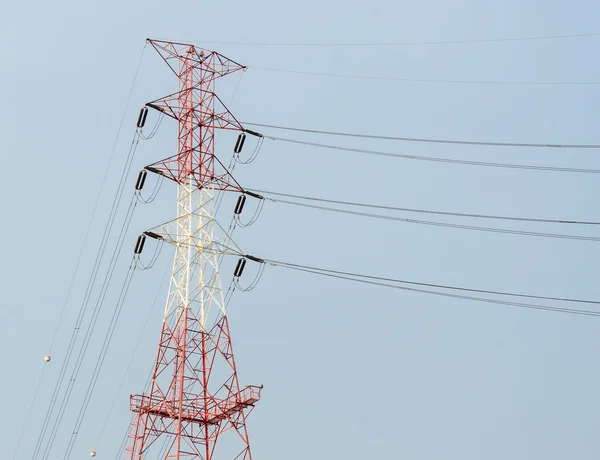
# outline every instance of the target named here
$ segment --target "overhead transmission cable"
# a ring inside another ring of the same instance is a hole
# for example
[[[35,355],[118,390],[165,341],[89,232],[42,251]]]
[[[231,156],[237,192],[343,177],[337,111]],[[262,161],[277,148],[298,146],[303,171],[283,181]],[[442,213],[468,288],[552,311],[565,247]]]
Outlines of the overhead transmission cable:
[[[492,85],[507,85],[524,86],[528,85],[537,86],[591,86],[600,85],[600,81],[595,80],[583,81],[547,81],[525,80],[478,80],[456,79],[430,79],[406,77],[361,75],[323,72],[308,71],[267,67],[261,67],[253,66],[249,68],[257,70],[291,74],[315,76],[349,79],[384,81],[394,81],[411,83],[442,84],[469,84]]]
[[[54,391],[50,400],[48,408],[35,447],[32,459],[37,460],[44,439],[58,398],[59,393],[63,385],[67,370],[70,363],[84,317],[88,307],[92,292],[105,251],[115,220],[128,174],[139,142],[139,138],[136,133],[131,143],[129,150],[107,221],[91,272],[84,296],[66,352],[65,358],[62,364]],[[56,434],[50,436],[53,439]],[[47,456],[47,451],[43,458]]]
[[[494,43],[503,42],[551,40],[560,39],[588,38],[600,36],[600,32],[593,32],[589,33],[565,34],[518,37],[480,38],[476,39],[448,40],[410,41],[370,42],[341,43],[339,42],[325,42],[309,43],[287,42],[249,42],[221,41],[203,40],[195,43],[252,46],[283,47],[379,47],[412,46],[447,45],[462,44]]]
[[[600,225],[600,221],[584,221],[576,220],[521,217],[468,213],[451,212],[390,206],[329,199],[278,192],[269,191],[257,189],[249,189],[255,192],[272,196],[280,196],[310,201],[322,202],[336,204],[375,209],[380,209],[394,211],[431,214],[446,216],[475,218],[497,220],[504,220],[528,222],[545,223],[583,225]],[[276,198],[271,201],[278,201]]]
[[[135,86],[143,60],[147,43],[145,44],[140,55],[129,92],[126,101],[116,134],[103,175],[98,193],[93,207],[91,216],[77,260],[75,267],[68,286],[67,292],[51,342],[48,353],[51,358],[52,353],[58,334],[72,291],[77,274],[78,274],[83,254],[86,248],[91,228],[97,212],[99,204],[113,159],[125,119],[131,100]],[[44,375],[45,370],[47,366],[44,366],[31,402],[22,431],[19,437],[15,451],[13,455],[13,460],[15,460],[19,452],[20,446],[33,411]]]
[[[278,137],[271,137],[267,136],[269,139],[279,141],[314,147],[318,147],[328,149],[388,157],[431,162],[467,165],[474,166],[531,170],[559,172],[596,174],[600,173],[599,169],[574,168],[533,165],[502,163],[475,161],[444,158],[427,156],[422,156],[372,150],[366,149],[352,148],[343,146],[310,142]]]
[[[599,305],[600,301],[524,294],[461,287],[417,282],[391,278],[381,277],[328,269],[265,259],[264,262],[271,265],[324,276],[402,290],[455,298],[517,307],[522,308],[542,310],[578,315],[593,316],[600,316],[600,311],[558,307],[528,303],[466,295],[428,289],[422,289],[421,286],[463,292],[483,293],[493,295],[553,301],[572,302]]]
[[[103,341],[102,346],[93,370],[91,379],[89,383],[81,406],[78,413],[74,427],[63,457],[65,460],[69,460],[77,437],[81,428],[84,419],[101,371],[117,324],[123,308],[132,279],[136,269],[136,258],[135,254],[130,263],[128,271],[123,285],[121,289],[106,333]]]
[[[92,337],[101,311],[123,246],[124,240],[137,204],[135,197],[132,198],[126,214],[125,219],[118,236],[116,245],[113,253],[97,299],[84,336],[83,343],[81,344],[71,376],[59,407],[58,414],[50,434],[42,460],[47,460],[49,456],[59,429],[61,425],[64,414],[68,405]],[[118,309],[118,302],[115,308]],[[130,270],[132,276],[134,272]]]
[[[445,222],[424,220],[364,212],[299,202],[282,199],[275,199],[269,198],[269,200],[278,203],[345,214],[372,218],[384,220],[443,227],[469,230],[529,236],[590,241],[600,241],[600,237],[555,233],[540,232],[492,227],[486,227]]]
[[[466,145],[513,147],[534,148],[569,149],[600,149],[600,144],[579,144],[557,143],[530,143],[508,142],[485,141],[463,140],[455,140],[427,138],[404,137],[385,135],[378,135],[350,132],[342,132],[301,128],[268,124],[242,122],[247,125],[297,132],[347,137],[397,141],[428,143],[453,144]]]
[[[163,245],[160,240],[148,265],[143,264],[140,259],[140,254],[135,254],[130,264],[126,280],[120,293],[98,358],[81,407],[69,442],[63,458],[69,460],[75,442],[84,419],[109,347],[136,267],[145,270],[152,268],[159,256]],[[88,331],[83,347],[78,358],[71,382],[73,383],[68,390],[64,406],[63,414],[69,398],[89,344],[98,316],[103,305],[125,240],[126,235],[139,199],[139,190],[136,183],[136,189],[132,198],[111,259],[107,273],[103,282]],[[155,187],[152,200],[156,197],[159,187]],[[141,138],[141,129],[137,133]],[[60,425],[60,418],[57,424]]]
[[[351,276],[357,278],[405,284],[418,286],[451,290],[483,294],[487,294],[532,299],[579,303],[596,305],[600,305],[600,300],[595,300],[552,296],[536,295],[494,290],[490,290],[450,285],[421,282],[388,277],[368,275],[359,273],[329,269],[320,267],[292,263],[274,260],[264,259],[267,263],[279,266],[284,266],[292,268],[299,268],[340,275]]]
[[[130,357],[129,361],[126,367],[125,373],[119,385],[112,403],[101,430],[100,431],[96,440],[95,446],[99,446],[120,395],[120,392],[128,376],[142,340],[153,313],[158,303],[159,296],[168,277],[170,266],[167,265],[163,274],[159,285],[153,300],[151,306],[148,310],[145,320],[138,338]]]

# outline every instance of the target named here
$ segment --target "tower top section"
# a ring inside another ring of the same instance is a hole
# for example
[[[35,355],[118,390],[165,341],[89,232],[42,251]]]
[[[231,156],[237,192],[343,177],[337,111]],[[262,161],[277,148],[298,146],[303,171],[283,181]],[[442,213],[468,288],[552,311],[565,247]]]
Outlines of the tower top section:
[[[228,58],[217,52],[204,49],[191,44],[163,41],[159,40],[147,39],[147,42],[155,49],[178,78],[184,77],[183,72],[188,72],[190,68],[196,69],[202,73],[200,81],[208,82],[240,70],[245,70],[246,67]]]
[[[191,44],[187,44],[148,39],[148,43],[154,48],[177,77],[179,84],[179,91],[147,103],[146,105],[178,121],[179,146],[177,154],[146,167],[149,171],[160,174],[180,184],[192,184],[198,188],[212,188],[218,190],[230,190],[241,191],[240,187],[214,153],[214,129],[223,129],[235,131],[245,131],[242,125],[227,108],[214,92],[214,80],[247,68],[217,52],[203,49]]]

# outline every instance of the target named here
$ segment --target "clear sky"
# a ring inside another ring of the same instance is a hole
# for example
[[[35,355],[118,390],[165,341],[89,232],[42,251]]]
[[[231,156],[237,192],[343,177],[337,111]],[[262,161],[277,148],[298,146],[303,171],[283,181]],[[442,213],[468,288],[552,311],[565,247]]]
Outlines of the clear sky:
[[[598,85],[435,83],[325,77],[268,71],[263,68],[428,80],[600,82],[599,37],[441,45],[336,47],[248,46],[210,42],[327,43],[418,42],[597,33],[600,7],[594,0],[506,0],[498,3],[467,0],[248,2],[70,1],[5,3],[0,19],[2,111],[0,144],[3,160],[0,283],[0,335],[4,341],[0,459],[12,459],[25,421],[29,421],[16,459],[30,460],[78,312],[141,105],[176,90],[176,82],[154,51],[146,49],[69,302],[52,351],[50,346],[117,133],[146,37],[190,42],[215,49],[251,69],[219,83],[217,91],[240,121],[412,137],[548,143],[599,143]],[[264,384],[263,398],[248,420],[252,446],[256,460],[406,459],[423,460],[588,460],[597,459],[600,368],[594,351],[600,346],[599,318],[540,312],[367,286],[269,267],[255,291],[235,294],[229,312],[241,384]],[[599,242],[539,238],[434,227],[326,213],[268,203],[255,226],[237,231],[233,238],[246,252],[268,258],[419,281],[544,295],[598,299]],[[267,140],[256,162],[236,169],[236,179],[246,187],[355,201],[437,210],[563,219],[598,220],[598,175],[503,169],[421,162],[338,152]],[[158,289],[174,253],[166,246],[153,270],[136,273],[71,458],[86,458],[93,448],[101,459],[113,459],[129,424],[128,394],[142,391],[156,352],[167,284]],[[138,207],[67,412],[48,460],[61,460],[110,321],[137,234],[175,216],[175,186],[168,182],[154,203]],[[484,161],[600,169],[599,151],[474,147],[365,141],[298,135],[304,139],[403,153]],[[139,168],[176,153],[176,125],[167,118],[155,139],[140,143],[116,225],[120,225]],[[533,231],[600,236],[597,229],[509,223],[498,226]],[[227,163],[235,137],[222,135],[216,152]],[[221,218],[229,223],[235,195],[225,201]],[[30,418],[28,411],[44,366],[44,376]],[[226,263],[223,273],[232,273],[234,260]],[[450,222],[478,225],[472,221],[456,219]]]

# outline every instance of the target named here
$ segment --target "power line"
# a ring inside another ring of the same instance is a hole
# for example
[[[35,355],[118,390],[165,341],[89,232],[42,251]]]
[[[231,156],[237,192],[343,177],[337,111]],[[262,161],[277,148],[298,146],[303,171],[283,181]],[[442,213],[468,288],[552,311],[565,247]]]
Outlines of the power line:
[[[567,224],[588,225],[600,225],[600,221],[588,221],[548,219],[505,216],[465,213],[439,211],[420,209],[399,207],[371,204],[360,203],[347,201],[335,200],[277,192],[268,191],[256,189],[249,189],[249,190],[266,195],[281,196],[305,200],[352,206],[396,211],[431,214],[449,216],[475,218],[498,220],[504,220],[530,222],[545,223]],[[270,199],[273,201],[282,201],[280,200]]]
[[[199,43],[229,45],[256,46],[279,47],[382,47],[405,46],[417,46],[440,45],[489,43],[523,41],[533,41],[559,39],[566,39],[596,37],[600,36],[600,32],[593,32],[591,33],[571,34],[518,37],[507,37],[484,39],[449,40],[427,41],[398,41],[367,43],[368,42],[348,43],[333,43],[329,42],[311,43],[283,42],[278,43],[270,42],[242,42],[220,41],[205,40],[192,42],[186,41],[186,43]]]
[[[311,129],[290,127],[275,125],[246,122],[242,122],[243,124],[253,126],[270,128],[298,132],[339,136],[348,137],[398,141],[450,144],[469,145],[510,147],[568,149],[600,149],[600,144],[571,144],[549,143],[528,143],[506,142],[478,141],[437,139],[375,135],[358,133],[340,132]]]
[[[354,148],[347,147],[336,145],[326,144],[276,137],[267,137],[273,140],[334,150],[346,151],[379,156],[440,163],[458,164],[474,166],[531,170],[561,172],[599,174],[600,170],[593,169],[557,167],[534,165],[514,164],[465,160],[413,155]]]
[[[433,221],[420,220],[391,216],[340,209],[310,204],[278,199],[273,201],[281,203],[333,212],[393,221],[452,228],[489,232],[512,234],[516,235],[566,239],[593,241],[600,241],[600,237],[538,232],[490,227],[484,227]]]
[[[122,129],[127,111],[129,107],[134,89],[142,63],[146,46],[144,45],[139,59],[137,65],[121,118],[101,183],[99,192],[96,198],[92,213],[77,260],[67,291],[67,292],[48,352],[49,356],[52,356],[52,351],[57,338],[60,327],[71,295],[74,282],[78,273],[83,254],[87,244],[91,228],[96,215],[100,200],[106,181]],[[30,419],[44,374],[42,371],[30,408],[13,456],[13,460],[17,457],[21,443]]]
[[[600,304],[600,301],[529,295],[497,291],[492,291],[426,283],[415,282],[390,278],[372,276],[308,266],[264,259],[265,262],[271,265],[333,278],[343,279],[360,283],[434,295],[456,298],[517,307],[522,308],[533,309],[588,316],[600,316],[600,312],[597,311],[559,307],[478,297],[417,288],[389,283],[398,283],[436,288],[515,297],[593,304]]]
[[[566,85],[570,86],[585,85],[599,85],[600,81],[516,81],[494,80],[475,80],[441,79],[427,79],[400,77],[372,76],[336,73],[318,72],[295,70],[264,67],[254,67],[253,65],[252,69],[272,72],[276,72],[305,75],[330,77],[352,79],[360,79],[386,81],[396,81],[422,83],[468,84],[501,85],[522,85],[553,86]]]
[[[335,270],[286,262],[264,259],[266,262],[277,265],[300,268],[335,274],[375,280],[413,285],[425,287],[429,287],[468,292],[516,297],[543,300],[580,303],[600,305],[600,301],[584,299],[568,298],[549,296],[524,294],[505,291],[488,290],[430,283],[411,281],[387,277],[368,275],[344,271]]]
[[[72,357],[82,324],[88,307],[92,292],[108,243],[119,207],[126,180],[137,149],[139,138],[136,133],[133,137],[112,205],[92,269],[83,299],[67,349],[65,359],[61,367],[56,385],[54,390],[34,449],[33,460],[37,460],[41,448],[61,389],[63,385],[67,370]],[[49,436],[46,452],[41,454],[44,459],[49,453],[48,446],[52,445],[59,424],[59,420],[64,412],[64,404],[71,385],[70,381]]]

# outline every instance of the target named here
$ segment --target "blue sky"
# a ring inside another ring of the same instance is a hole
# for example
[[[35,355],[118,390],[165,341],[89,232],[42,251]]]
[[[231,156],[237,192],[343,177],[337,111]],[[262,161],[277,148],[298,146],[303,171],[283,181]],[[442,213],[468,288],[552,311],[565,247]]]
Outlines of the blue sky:
[[[0,24],[3,100],[1,149],[6,169],[0,188],[3,208],[0,331],[5,340],[5,365],[0,390],[4,395],[0,458],[12,458],[39,380],[109,159],[140,56],[142,61],[71,296],[17,458],[30,459],[76,317],[141,105],[176,90],[176,82],[154,52],[143,44],[147,37],[190,42],[214,49],[251,68],[218,84],[217,92],[241,121],[411,137],[552,143],[597,143],[599,85],[453,84],[332,78],[268,71],[263,68],[418,79],[508,81],[598,81],[600,67],[595,57],[600,37],[428,46],[300,47],[212,44],[208,42],[351,43],[463,40],[598,32],[596,1],[471,1],[275,2],[108,2],[15,2],[5,5]],[[265,384],[263,398],[248,420],[255,459],[407,458],[423,460],[596,459],[599,446],[594,430],[599,410],[598,320],[408,293],[268,268],[256,290],[234,295],[229,313],[241,384]],[[268,203],[256,225],[236,232],[235,241],[249,253],[268,258],[412,280],[563,297],[600,298],[597,276],[598,243],[485,233],[366,219]],[[246,187],[364,202],[438,210],[565,219],[598,220],[595,201],[599,188],[596,175],[472,167],[366,156],[267,141],[254,164],[236,168],[236,179]],[[156,348],[167,285],[158,288],[174,254],[166,247],[153,270],[136,273],[72,457],[81,458],[95,448],[99,458],[113,458],[128,425],[128,394],[142,391]],[[175,187],[165,183],[156,201],[136,211],[109,294],[49,460],[61,460],[122,283],[137,234],[175,216]],[[344,140],[301,136],[306,139],[403,153],[489,161],[600,169],[597,150],[536,150]],[[139,168],[176,153],[176,125],[167,119],[154,139],[140,144],[122,206],[128,203]],[[599,236],[597,230],[518,224],[509,228]],[[228,162],[235,137],[221,135],[216,154]],[[235,196],[226,199],[222,219],[228,223]],[[133,364],[127,367],[139,339]]]

